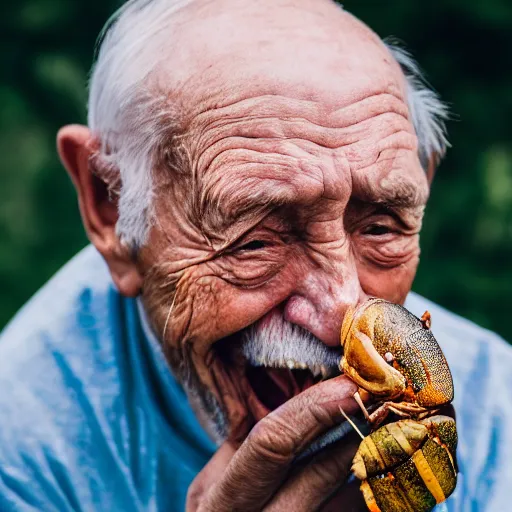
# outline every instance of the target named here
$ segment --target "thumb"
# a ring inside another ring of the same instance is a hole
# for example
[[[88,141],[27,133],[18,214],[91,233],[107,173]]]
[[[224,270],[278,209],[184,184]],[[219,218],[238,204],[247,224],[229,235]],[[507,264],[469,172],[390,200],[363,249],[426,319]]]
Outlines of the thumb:
[[[265,512],[269,512],[286,510],[301,511],[317,510],[338,490],[343,486],[349,474],[353,459],[361,440],[356,434],[351,432],[348,436],[328,447],[304,467],[300,467],[298,471],[293,473],[274,498],[265,508]],[[345,496],[345,500],[337,501],[338,510],[352,510],[351,506],[353,498]]]

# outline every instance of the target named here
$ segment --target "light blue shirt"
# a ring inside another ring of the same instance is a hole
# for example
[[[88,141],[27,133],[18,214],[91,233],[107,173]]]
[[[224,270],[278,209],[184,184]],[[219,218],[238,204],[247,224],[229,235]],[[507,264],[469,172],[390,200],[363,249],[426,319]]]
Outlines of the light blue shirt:
[[[123,511],[182,511],[188,485],[216,450],[198,423],[181,388],[168,370],[158,345],[145,331],[135,300],[122,297],[115,291],[103,259],[89,246],[63,268],[17,315],[0,336],[0,511]],[[458,456],[460,471],[458,486],[453,496],[436,510],[461,511],[511,511],[512,475],[512,349],[496,335],[452,314],[415,294],[410,294],[406,306],[419,317],[427,308],[432,314],[434,334],[442,346],[453,373],[459,442]]]

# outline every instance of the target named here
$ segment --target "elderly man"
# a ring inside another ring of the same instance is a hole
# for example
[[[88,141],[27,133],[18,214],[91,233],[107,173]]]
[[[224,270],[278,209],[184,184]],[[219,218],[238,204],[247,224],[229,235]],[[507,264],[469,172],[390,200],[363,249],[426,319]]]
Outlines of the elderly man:
[[[295,457],[312,441],[343,421],[339,408],[356,415],[355,384],[338,372],[340,329],[346,309],[374,296],[403,304],[417,315],[429,308],[434,330],[454,373],[459,438],[459,486],[445,506],[450,510],[507,510],[512,473],[511,351],[501,339],[409,292],[419,260],[419,232],[434,170],[446,146],[443,124],[446,109],[423,84],[414,63],[405,52],[385,44],[368,28],[330,0],[278,1],[132,0],[124,6],[105,28],[91,80],[88,126],[66,126],[58,135],[59,154],[76,188],[85,229],[92,244],[68,264],[15,318],[0,339],[0,412],[0,507],[1,511],[283,510],[365,510],[356,486],[345,484],[358,439],[349,435],[304,464],[295,464]]]

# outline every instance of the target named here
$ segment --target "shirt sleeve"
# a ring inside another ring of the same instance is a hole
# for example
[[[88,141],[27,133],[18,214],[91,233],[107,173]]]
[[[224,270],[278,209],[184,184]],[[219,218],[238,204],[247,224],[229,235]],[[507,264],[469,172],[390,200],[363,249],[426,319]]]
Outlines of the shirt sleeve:
[[[475,354],[461,383],[458,387],[455,404],[459,437],[458,456],[459,469],[458,484],[452,499],[448,500],[448,512],[484,512],[510,509],[510,491],[512,484],[512,429],[512,347],[491,332],[480,336]]]

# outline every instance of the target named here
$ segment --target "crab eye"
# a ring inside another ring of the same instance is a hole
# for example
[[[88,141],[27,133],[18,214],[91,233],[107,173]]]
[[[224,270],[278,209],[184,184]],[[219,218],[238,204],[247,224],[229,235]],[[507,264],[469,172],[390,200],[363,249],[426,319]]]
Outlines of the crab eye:
[[[388,364],[392,364],[394,360],[394,357],[391,352],[386,352],[384,356],[384,358]]]

